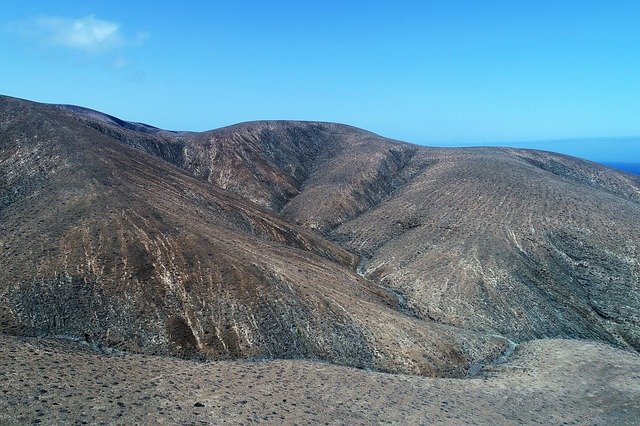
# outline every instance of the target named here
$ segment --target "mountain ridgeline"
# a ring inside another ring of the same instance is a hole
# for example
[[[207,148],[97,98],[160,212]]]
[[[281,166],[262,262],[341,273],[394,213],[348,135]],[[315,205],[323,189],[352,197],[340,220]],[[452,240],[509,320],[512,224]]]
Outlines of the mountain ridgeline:
[[[499,357],[515,342],[544,338],[586,338],[640,351],[640,178],[576,158],[540,151],[493,148],[444,149],[423,147],[388,139],[350,126],[317,122],[271,121],[243,123],[207,132],[171,132],[78,107],[42,104],[0,96],[0,331],[7,334],[82,339],[97,347],[210,359],[243,358],[307,358],[382,371],[458,377]]]

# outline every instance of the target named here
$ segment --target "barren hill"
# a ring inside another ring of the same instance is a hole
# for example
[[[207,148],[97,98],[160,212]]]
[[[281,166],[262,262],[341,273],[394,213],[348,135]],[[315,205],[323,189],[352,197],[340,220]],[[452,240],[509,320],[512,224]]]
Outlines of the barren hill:
[[[202,358],[314,358],[352,366],[420,374],[464,375],[471,365],[492,360],[507,347],[506,339],[423,320],[404,313],[392,293],[355,273],[357,256],[316,234],[308,232],[216,186],[198,180],[167,162],[138,150],[80,120],[67,110],[3,97],[1,105],[0,208],[1,253],[0,258],[0,324],[1,332],[22,335],[80,338],[102,347],[156,354],[170,354]]]
[[[545,152],[501,149],[432,149],[387,139],[353,127],[330,123],[278,121],[244,123],[203,133],[169,132],[77,107],[45,105],[4,97],[0,98],[0,326],[5,334],[81,337],[99,345],[143,352],[214,358],[236,357],[317,358],[345,365],[419,374],[464,375],[471,367],[489,362],[507,348],[507,341],[552,337],[597,339],[625,348],[640,349],[640,181],[635,177],[585,161]]]
[[[218,153],[207,157],[218,176],[235,173],[243,183],[239,189],[217,179],[211,180],[251,200],[274,193],[265,204],[286,219],[318,231],[361,257],[360,272],[403,295],[411,311],[419,317],[466,328],[505,335],[517,340],[547,337],[576,337],[600,339],[626,347],[640,348],[640,178],[585,161],[548,152],[490,148],[464,149],[435,149],[399,143],[348,126],[320,123],[259,122],[239,125],[197,136],[199,152],[214,152],[227,145],[252,153],[253,158],[238,156],[232,166],[220,160]],[[262,163],[277,173],[262,174]],[[202,139],[208,140],[209,151],[202,148]],[[292,162],[292,146],[298,149]]]
[[[140,149],[165,159],[198,178],[267,208],[286,220],[316,231],[360,257],[359,272],[399,294],[412,314],[419,318],[484,332],[501,334],[517,340],[547,337],[577,337],[599,339],[625,347],[640,348],[640,178],[582,160],[542,151],[489,148],[443,149],[421,147],[387,139],[353,127],[331,123],[270,121],[244,123],[208,132],[159,137]],[[106,132],[139,148],[145,135],[112,124]],[[180,146],[180,155],[166,155],[169,149],[156,147]]]

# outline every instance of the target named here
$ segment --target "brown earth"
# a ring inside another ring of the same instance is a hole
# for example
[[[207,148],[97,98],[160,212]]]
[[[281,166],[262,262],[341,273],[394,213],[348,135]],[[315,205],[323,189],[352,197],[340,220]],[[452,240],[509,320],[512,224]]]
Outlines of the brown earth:
[[[428,375],[464,375],[472,365],[498,356],[507,346],[506,339],[418,319],[397,309],[397,301],[388,291],[354,273],[357,257],[316,234],[308,232],[217,187],[198,180],[169,163],[125,145],[78,121],[76,116],[58,108],[3,97],[0,169],[1,182],[0,242],[0,330],[5,333],[35,336],[65,336],[84,339],[98,345],[151,354],[169,354],[200,358],[314,358],[351,366]]]
[[[467,149],[434,149],[397,142],[353,127],[330,123],[278,121],[244,123],[204,133],[165,133],[149,142],[140,142],[141,137],[151,138],[158,130],[133,132],[134,125],[111,122],[100,131],[174,164],[193,175],[269,209],[285,219],[321,233],[361,257],[359,272],[397,295],[413,316],[482,332],[502,334],[516,340],[549,337],[595,338],[636,350],[640,349],[640,178],[579,159],[541,151],[487,148]],[[95,126],[96,114],[79,113],[79,118]]]
[[[596,338],[636,350],[640,349],[640,178],[589,162],[548,152],[489,148],[465,149],[435,149],[399,143],[351,127],[322,123],[260,122],[238,125],[196,136],[197,141],[207,140],[209,145],[187,144],[186,152],[198,148],[199,156],[209,158],[207,170],[217,170],[218,176],[236,170],[233,180],[242,182],[242,190],[226,187],[251,201],[270,193],[254,186],[264,181],[289,196],[273,195],[264,204],[293,222],[321,231],[325,236],[361,256],[360,273],[404,296],[411,311],[418,317],[475,330],[506,335],[515,340],[549,337]],[[220,159],[217,151],[228,145],[241,152],[251,152],[251,157],[236,156],[232,167]],[[282,165],[295,163],[300,177]],[[272,157],[273,151],[285,156],[285,160]],[[211,181],[225,187],[219,177]],[[291,155],[292,146],[299,148],[295,156]],[[284,186],[285,176],[294,181]],[[188,164],[184,167],[198,176]]]
[[[360,257],[359,272],[399,296],[407,311],[419,318],[520,340],[549,337],[575,337],[603,340],[619,346],[640,349],[640,178],[590,162],[549,152],[492,148],[440,149],[421,147],[392,140],[349,126],[330,123],[271,121],[244,123],[204,133],[166,134],[152,142],[140,143],[140,137],[153,138],[148,132],[134,132],[119,124],[100,131],[175,164],[196,177],[267,208],[287,220],[319,233]],[[168,146],[180,146],[180,155],[167,155]],[[94,119],[80,113],[80,119],[92,123]]]
[[[250,371],[286,382],[281,392],[308,396],[320,420],[377,421],[360,412],[366,407],[388,421],[416,422],[428,415],[435,423],[453,420],[420,403],[430,388],[437,394],[456,393],[462,422],[473,422],[471,404],[499,406],[477,418],[478,423],[558,421],[563,399],[570,402],[570,422],[631,421],[629,396],[637,395],[640,340],[640,178],[589,162],[548,152],[492,148],[435,149],[394,141],[353,127],[332,123],[277,121],[244,123],[203,133],[171,132],[78,107],[46,105],[0,96],[0,334],[3,354],[28,369],[30,348],[49,348],[69,365],[89,361],[104,369],[140,370],[142,363],[156,364],[158,372],[205,369],[207,374],[249,385]],[[378,393],[391,401],[376,408],[369,402],[347,408],[322,408],[325,382],[336,404],[355,392],[370,402]],[[9,335],[78,340],[98,351],[130,353],[123,358],[87,352],[63,342],[12,339]],[[484,368],[483,379],[436,380],[347,369],[317,361],[384,372],[446,377],[467,377]],[[200,416],[253,415],[271,399],[257,397],[257,402]],[[197,363],[165,357],[143,357],[131,353],[178,356],[195,360],[292,359],[296,361]],[[142,371],[128,384],[146,399],[155,398]],[[47,417],[55,422],[81,418],[81,402],[75,402],[62,417]],[[108,421],[115,408],[103,402],[88,419]],[[597,398],[569,395],[569,385],[587,392],[590,385],[604,388]],[[617,376],[607,375],[607,356],[627,360]],[[123,418],[155,423],[160,417],[141,418],[144,408],[132,408]],[[523,342],[507,365],[490,367],[515,344]],[[47,384],[50,366],[33,364],[41,384]],[[536,341],[544,338],[589,339],[625,349],[577,341]],[[315,421],[308,411],[287,407],[301,421]],[[170,385],[184,393],[186,372]],[[76,401],[93,395],[89,388],[75,392]],[[296,371],[312,388],[299,388]],[[9,379],[9,396],[22,377]],[[615,393],[620,380],[632,393]],[[520,405],[534,411],[507,413]],[[184,421],[197,419],[191,410]],[[162,413],[172,411],[164,401]],[[500,406],[503,397],[513,404]]]
[[[205,423],[330,424],[545,424],[634,425],[640,417],[640,356],[604,344],[574,340],[545,340],[528,342],[518,347],[508,363],[489,367],[478,377],[470,379],[447,379],[379,373],[302,360],[196,362],[168,357],[137,355],[114,356],[102,355],[73,343],[47,340],[18,338],[0,335],[0,424],[65,424],[86,422],[92,424],[201,424]]]

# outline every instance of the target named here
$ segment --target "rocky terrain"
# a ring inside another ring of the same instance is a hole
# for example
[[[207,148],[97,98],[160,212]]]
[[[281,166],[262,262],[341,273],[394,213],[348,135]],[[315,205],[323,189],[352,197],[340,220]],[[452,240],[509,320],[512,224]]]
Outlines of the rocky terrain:
[[[271,381],[285,382],[274,401],[288,391],[312,400],[287,409],[296,421],[328,421],[347,414],[336,405],[362,385],[361,405],[349,406],[354,422],[377,422],[376,418],[357,414],[382,391],[399,411],[379,412],[381,421],[453,421],[438,408],[415,403],[429,392],[439,395],[470,395],[457,412],[462,422],[473,422],[469,404],[496,402],[515,391],[508,403],[475,420],[483,423],[559,421],[561,409],[575,408],[567,420],[578,422],[632,421],[639,387],[637,354],[640,344],[640,178],[579,159],[546,152],[495,148],[441,149],[422,147],[388,139],[353,127],[333,123],[276,121],[244,123],[203,133],[167,131],[79,107],[41,104],[0,96],[0,355],[8,361],[0,374],[9,375],[0,411],[51,379],[43,352],[67,368],[86,361],[96,365],[95,371],[138,369],[127,390],[155,401],[143,363],[153,364],[161,377],[163,369],[184,372],[171,383],[156,379],[165,401],[187,394],[204,399],[208,388],[186,393],[187,375],[205,374],[236,383],[227,395],[247,391],[253,371]],[[254,394],[257,401],[195,414],[184,398],[184,421],[215,420],[222,415],[255,416],[271,422],[283,420],[264,411],[271,399]],[[113,421],[115,396],[102,389],[87,421]],[[77,391],[61,415],[40,407],[43,420],[76,420],[86,391]],[[561,386],[584,389],[607,382],[600,405],[592,397],[578,400]],[[613,381],[608,358],[624,360],[624,367]],[[524,418],[507,414],[520,404],[532,409]],[[331,382],[330,405],[315,393]],[[84,345],[15,337],[64,338]],[[122,413],[140,417],[146,410],[138,406]],[[177,409],[162,402],[161,414]],[[540,340],[550,338],[587,339],[591,341]],[[561,373],[563,382],[545,383]],[[23,420],[32,419],[37,413],[27,410]],[[141,418],[137,421],[156,422],[159,417]],[[391,376],[371,371],[416,375]],[[571,399],[563,408],[557,398]],[[301,379],[312,388],[299,389]],[[354,380],[340,384],[341,375]]]
[[[549,337],[577,337],[603,340],[623,347],[640,348],[640,178],[582,160],[548,152],[496,148],[452,149],[426,148],[390,140],[353,127],[330,123],[273,121],[245,123],[198,134],[185,134],[142,144],[128,126],[112,126],[102,132],[174,164],[195,177],[236,194],[310,230],[314,230],[360,257],[359,271],[368,278],[402,296],[413,316],[472,330],[505,335],[516,340]],[[156,147],[180,145],[181,155],[165,154],[170,150]],[[90,122],[93,116],[79,114]]]
[[[169,354],[199,358],[315,358],[357,367],[430,375],[465,375],[470,365],[497,357],[508,346],[506,339],[410,317],[397,308],[397,299],[382,287],[355,274],[357,257],[339,246],[286,221],[215,186],[201,182],[164,161],[127,146],[79,122],[74,115],[56,108],[7,99],[3,104],[1,175],[3,205],[0,214],[2,245],[0,276],[0,327],[4,333],[37,336],[61,336],[84,339],[96,345],[151,354]]]
[[[304,182],[282,187],[282,178],[267,180],[271,186],[292,194],[285,202],[279,194],[263,204],[304,227],[320,230],[325,236],[361,256],[360,270],[364,275],[404,295],[412,312],[419,317],[475,330],[504,334],[516,339],[565,336],[600,339],[628,347],[640,349],[640,226],[640,179],[586,161],[545,152],[505,149],[438,149],[418,147],[389,140],[352,128],[332,124],[269,122],[233,126],[205,135],[214,147],[220,139],[254,153],[260,153],[262,161],[290,178],[295,176],[270,158],[272,141],[319,140],[322,148],[299,148],[313,160],[302,161]],[[210,170],[250,170],[257,161],[240,157],[232,168],[213,155]],[[237,194],[252,200],[266,191],[245,194],[256,182],[266,182],[262,173],[239,177],[248,181]]]
[[[574,340],[538,340],[520,345],[507,363],[493,366],[474,378],[450,379],[379,373],[304,360],[234,361],[195,362],[168,357],[138,355],[106,356],[73,343],[36,339],[0,336],[0,424],[82,424],[209,424],[213,423],[322,424],[544,424],[635,425],[640,417],[640,356],[603,344]]]

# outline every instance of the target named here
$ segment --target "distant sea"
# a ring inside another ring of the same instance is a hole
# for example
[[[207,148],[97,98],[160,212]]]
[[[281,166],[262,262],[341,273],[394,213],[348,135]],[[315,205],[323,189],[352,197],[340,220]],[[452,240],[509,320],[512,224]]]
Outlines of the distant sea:
[[[623,171],[640,176],[640,163],[633,163],[611,162],[606,162],[601,164],[603,164],[609,167],[616,168]]]

